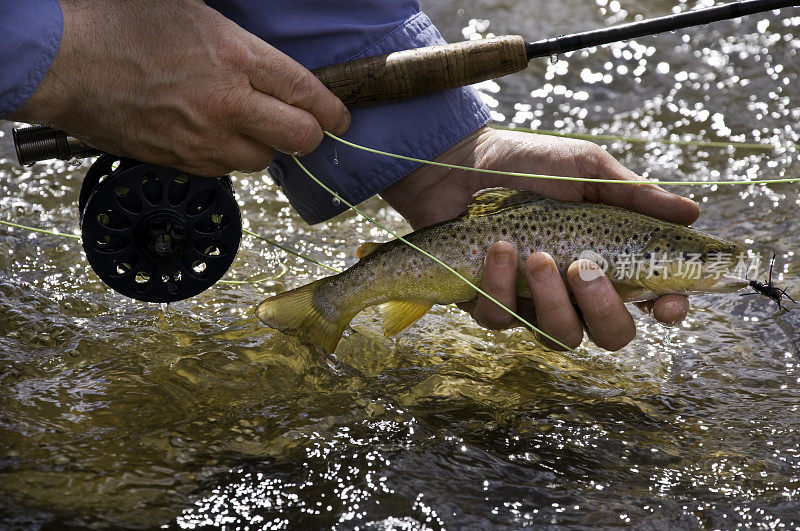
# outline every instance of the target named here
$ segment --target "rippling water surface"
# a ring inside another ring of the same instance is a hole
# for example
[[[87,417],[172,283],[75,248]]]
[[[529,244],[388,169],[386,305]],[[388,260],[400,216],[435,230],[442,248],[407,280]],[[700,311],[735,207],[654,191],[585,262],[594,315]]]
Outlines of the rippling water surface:
[[[588,344],[577,354],[538,351],[524,332],[495,333],[482,330],[458,310],[438,308],[395,342],[382,338],[376,311],[362,312],[333,360],[321,358],[294,341],[256,323],[251,310],[262,298],[328,273],[323,269],[247,237],[227,278],[262,280],[256,285],[218,285],[201,296],[165,307],[134,302],[111,292],[91,273],[77,241],[0,226],[0,516],[7,525],[231,526],[247,523],[263,528],[418,529],[540,526],[737,527],[800,527],[800,376],[797,328],[800,312],[783,312],[761,297],[701,296],[684,324],[669,330],[640,315],[637,340],[619,353],[606,353]],[[603,140],[608,150],[637,172],[650,177],[688,181],[798,177],[800,114],[800,9],[788,10],[536,61],[525,72],[480,86],[499,124],[651,139],[764,142],[777,148],[744,150]],[[525,2],[441,0],[424,4],[449,40],[514,33],[535,39],[697,7],[694,2],[616,0]],[[698,226],[749,244],[757,252],[778,254],[777,283],[798,295],[798,187],[681,187],[704,207]],[[335,267],[349,264],[359,243],[384,237],[351,214],[314,228],[303,224],[265,174],[234,176],[247,227]],[[0,219],[77,232],[77,194],[87,166],[50,163],[23,170],[13,163],[9,123],[4,123],[0,143]],[[397,230],[407,230],[402,220],[376,198],[366,203],[367,211]]]

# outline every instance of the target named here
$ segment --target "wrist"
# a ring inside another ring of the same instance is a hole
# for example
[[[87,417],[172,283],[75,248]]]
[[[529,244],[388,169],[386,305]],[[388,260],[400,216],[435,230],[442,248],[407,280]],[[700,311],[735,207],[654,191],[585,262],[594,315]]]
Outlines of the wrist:
[[[85,57],[81,58],[77,52],[81,44],[75,41],[81,39],[82,35],[97,31],[107,32],[108,28],[92,27],[91,20],[83,20],[91,16],[91,9],[82,9],[84,2],[73,0],[61,0],[58,2],[62,15],[62,28],[60,42],[47,72],[36,89],[22,107],[9,117],[15,120],[52,125],[61,128],[67,127],[69,114],[80,108],[79,95],[75,94],[70,98],[70,91],[83,85],[74,77],[88,77],[86,65],[92,65],[91,51],[84,48]]]
[[[381,197],[386,201],[408,221],[415,230],[456,216],[462,212],[475,192],[487,186],[486,174],[482,173],[427,164],[423,165],[381,192]],[[434,162],[481,168],[485,166],[486,156],[489,149],[487,140],[493,133],[493,129],[487,126],[483,126],[433,159]]]

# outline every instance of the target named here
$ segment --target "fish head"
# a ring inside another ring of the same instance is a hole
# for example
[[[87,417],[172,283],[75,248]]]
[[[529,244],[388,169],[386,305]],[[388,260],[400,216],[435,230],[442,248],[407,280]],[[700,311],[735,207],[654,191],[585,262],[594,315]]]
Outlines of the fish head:
[[[641,286],[657,294],[674,293],[723,293],[734,292],[747,286],[748,282],[745,276],[748,269],[748,254],[744,247],[736,243],[699,231],[678,225],[664,224],[650,234],[645,243],[641,257],[641,268],[638,277]]]

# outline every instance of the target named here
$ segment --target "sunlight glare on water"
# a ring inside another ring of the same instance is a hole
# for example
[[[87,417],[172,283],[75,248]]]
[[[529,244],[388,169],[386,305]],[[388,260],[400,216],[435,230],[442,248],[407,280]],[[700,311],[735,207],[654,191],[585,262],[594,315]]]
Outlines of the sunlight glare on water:
[[[325,357],[255,321],[253,307],[266,297],[331,273],[247,236],[226,280],[264,280],[258,284],[219,284],[194,299],[170,304],[168,311],[114,294],[90,271],[78,242],[1,226],[0,235],[0,519],[9,526],[251,527],[269,529],[415,529],[515,527],[763,528],[800,526],[800,373],[797,312],[780,312],[767,298],[714,295],[693,297],[689,317],[670,329],[636,312],[638,338],[621,352],[607,353],[587,343],[577,354],[540,351],[525,331],[487,332],[454,307],[438,307],[395,341],[384,339],[375,309],[357,316],[335,356]],[[604,140],[601,145],[639,175],[667,180],[769,179],[798,176],[800,131],[800,13],[786,10],[534,61],[526,71],[477,86],[496,121],[505,126],[650,139],[756,142],[777,146],[769,150]],[[531,40],[692,9],[709,2],[611,0],[513,3],[485,0],[468,5],[444,0],[422,3],[449,41],[518,33]],[[698,227],[741,242],[767,257],[777,252],[776,284],[797,295],[800,194],[794,184],[674,188],[702,203]],[[246,228],[337,269],[353,264],[359,243],[386,239],[382,232],[350,213],[315,227],[304,225],[266,174],[233,175]],[[24,169],[14,164],[9,122],[0,126],[0,219],[78,233],[77,197],[89,160],[78,166],[56,161]],[[363,209],[393,230],[408,231],[405,221],[378,199],[370,199]]]

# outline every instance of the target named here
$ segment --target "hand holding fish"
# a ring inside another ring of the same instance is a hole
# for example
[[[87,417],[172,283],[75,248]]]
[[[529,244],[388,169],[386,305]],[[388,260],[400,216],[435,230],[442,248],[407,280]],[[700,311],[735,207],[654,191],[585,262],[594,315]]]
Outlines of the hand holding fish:
[[[748,279],[719,271],[732,271],[746,250],[740,245],[682,225],[695,220],[699,212],[697,204],[648,184],[585,183],[478,175],[469,171],[424,167],[384,191],[383,195],[418,230],[386,243],[365,242],[357,251],[359,261],[345,271],[270,297],[259,304],[255,313],[264,324],[333,353],[352,318],[367,307],[381,305],[384,335],[394,337],[426,314],[434,304],[466,303],[478,322],[497,329],[514,324],[488,302],[476,297],[476,284],[504,305],[537,322],[540,340],[545,333],[568,349],[581,343],[584,326],[596,344],[607,349],[619,349],[633,339],[636,327],[623,302],[647,302],[657,318],[667,323],[681,320],[689,307],[685,294],[730,293],[748,286]],[[555,140],[535,135],[482,129],[440,156],[439,160],[473,166],[634,181],[641,180],[598,147],[586,142]],[[623,275],[621,257],[642,257],[633,271]]]
[[[572,263],[567,271],[567,281],[582,315],[578,315],[552,257],[542,252],[532,253],[525,263],[525,276],[533,299],[517,297],[517,262],[515,246],[500,240],[490,247],[485,260],[481,288],[524,318],[537,322],[542,330],[570,347],[578,347],[583,337],[583,321],[590,336],[597,345],[610,350],[619,349],[635,337],[635,322],[609,280],[604,274],[589,282],[582,280],[578,274],[580,264]],[[511,177],[428,166],[424,166],[383,192],[382,196],[417,229],[454,217],[464,210],[477,190],[498,186],[534,191],[559,200],[601,203],[620,207],[679,224],[688,225],[699,216],[699,207],[693,201],[667,192],[653,185],[621,185]],[[589,142],[526,133],[497,130],[486,127],[478,131],[437,158],[440,162],[517,172],[529,172],[555,175],[641,181],[639,177],[598,146]],[[517,325],[513,317],[485,297],[479,296],[461,305],[482,325],[495,330]],[[669,294],[638,305],[644,311],[651,312],[658,321],[672,324],[684,319],[689,306],[686,296]]]

